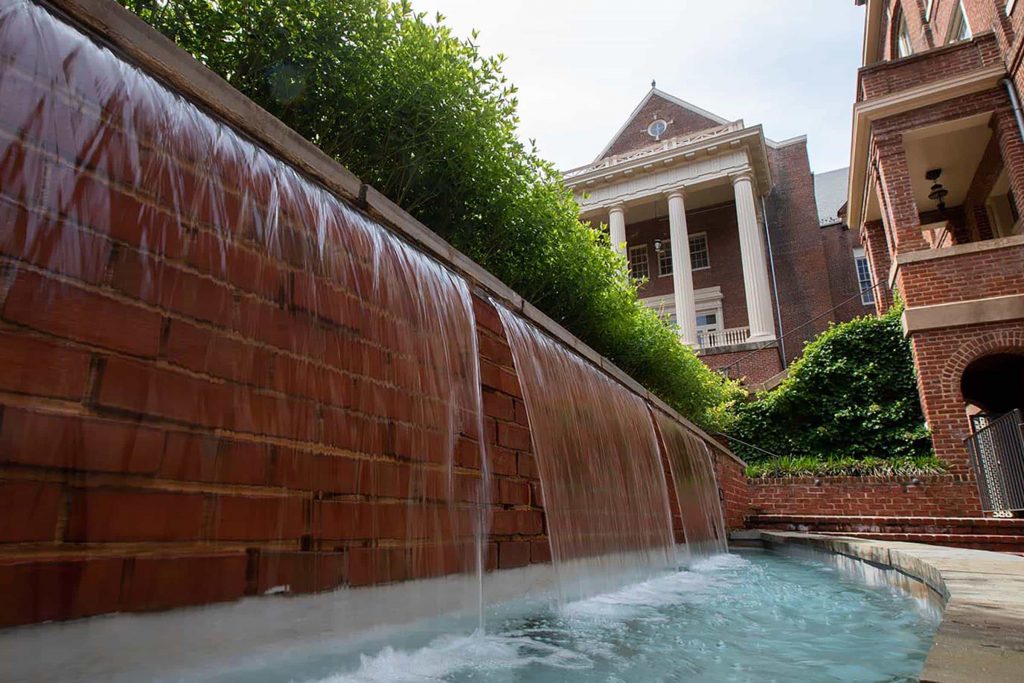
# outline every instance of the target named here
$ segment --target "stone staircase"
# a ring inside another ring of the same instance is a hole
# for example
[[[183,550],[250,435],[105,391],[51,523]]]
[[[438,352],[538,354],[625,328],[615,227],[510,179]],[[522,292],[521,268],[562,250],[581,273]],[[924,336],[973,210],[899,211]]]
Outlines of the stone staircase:
[[[746,528],[806,532],[889,541],[899,541],[1012,553],[1024,555],[1024,519],[1006,519],[959,517],[905,517],[871,516],[797,515],[756,515],[748,519]]]

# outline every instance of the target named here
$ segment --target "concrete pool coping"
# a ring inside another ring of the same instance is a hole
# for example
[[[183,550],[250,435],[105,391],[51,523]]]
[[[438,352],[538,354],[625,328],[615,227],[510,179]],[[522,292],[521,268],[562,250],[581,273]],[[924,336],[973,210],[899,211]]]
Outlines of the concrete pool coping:
[[[1024,680],[1024,557],[996,552],[818,534],[779,531],[753,530],[732,533],[731,540],[734,546],[761,546],[782,551],[788,546],[814,549],[840,555],[869,564],[877,568],[894,571],[927,587],[944,608],[941,622],[921,675],[921,681],[941,683],[1016,682]]]

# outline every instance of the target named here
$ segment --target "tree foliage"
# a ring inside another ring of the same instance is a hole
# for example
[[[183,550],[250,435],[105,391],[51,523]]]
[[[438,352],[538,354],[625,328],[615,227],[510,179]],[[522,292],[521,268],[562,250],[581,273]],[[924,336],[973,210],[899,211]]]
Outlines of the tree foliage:
[[[787,378],[776,388],[752,402],[739,406],[730,434],[783,458],[813,457],[820,460],[911,459],[928,456],[931,451],[930,440],[918,399],[914,369],[909,343],[904,339],[900,323],[901,307],[895,307],[882,317],[864,317],[832,326],[807,345],[801,357],[791,365]],[[734,442],[735,450],[752,463],[774,459],[770,455]]]
[[[687,416],[712,429],[739,390],[709,370],[679,341],[676,332],[637,300],[636,284],[625,273],[623,258],[612,253],[605,233],[580,223],[578,207],[555,168],[517,138],[516,88],[501,74],[503,56],[484,56],[472,41],[454,36],[442,19],[413,12],[409,3],[381,0],[119,0],[253,100],[371,184]]]

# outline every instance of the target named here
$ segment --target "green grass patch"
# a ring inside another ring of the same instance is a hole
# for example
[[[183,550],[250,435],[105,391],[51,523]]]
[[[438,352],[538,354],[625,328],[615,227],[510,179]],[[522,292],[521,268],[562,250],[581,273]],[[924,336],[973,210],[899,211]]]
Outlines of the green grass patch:
[[[881,458],[877,457],[855,458],[847,457],[822,459],[814,456],[790,457],[782,457],[749,464],[746,469],[746,477],[752,478],[806,477],[815,476],[821,477],[844,476],[910,476],[940,474],[947,471],[947,465],[932,454],[923,456],[905,456],[893,458]]]

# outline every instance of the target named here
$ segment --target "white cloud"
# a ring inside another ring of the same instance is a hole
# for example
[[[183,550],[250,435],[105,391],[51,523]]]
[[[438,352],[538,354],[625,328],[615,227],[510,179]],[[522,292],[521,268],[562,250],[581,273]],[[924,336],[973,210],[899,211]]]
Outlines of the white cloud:
[[[659,88],[729,119],[743,118],[747,124],[762,123],[769,138],[781,139],[808,134],[812,169],[821,172],[848,164],[851,111],[860,56],[863,11],[850,0],[649,0],[643,3],[605,0],[413,0],[416,10],[442,13],[457,34],[468,37],[473,28],[480,30],[478,42],[486,54],[504,53],[508,59],[504,71],[519,88],[522,138],[535,138],[543,154],[563,169],[589,162],[599,152],[656,78]]]

